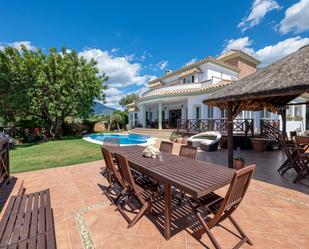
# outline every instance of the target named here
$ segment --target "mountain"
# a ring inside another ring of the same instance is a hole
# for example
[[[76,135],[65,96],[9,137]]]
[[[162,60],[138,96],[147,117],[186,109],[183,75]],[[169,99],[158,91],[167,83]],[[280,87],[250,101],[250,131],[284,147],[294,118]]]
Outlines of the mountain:
[[[94,115],[107,115],[111,114],[115,109],[116,111],[116,109],[109,107],[103,104],[98,102],[94,102],[94,106],[93,107],[94,111]]]

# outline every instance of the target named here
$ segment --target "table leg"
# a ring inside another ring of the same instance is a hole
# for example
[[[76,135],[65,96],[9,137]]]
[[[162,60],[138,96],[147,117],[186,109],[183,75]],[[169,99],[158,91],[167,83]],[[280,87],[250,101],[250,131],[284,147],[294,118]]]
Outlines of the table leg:
[[[170,239],[171,233],[171,185],[169,184],[165,184],[165,190],[164,194],[165,204],[165,239],[168,240]]]

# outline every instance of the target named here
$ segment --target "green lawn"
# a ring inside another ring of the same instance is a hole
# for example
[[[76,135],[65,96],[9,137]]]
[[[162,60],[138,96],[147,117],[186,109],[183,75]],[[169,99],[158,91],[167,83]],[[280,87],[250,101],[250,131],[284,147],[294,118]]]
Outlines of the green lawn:
[[[23,145],[16,146],[14,149],[10,150],[10,167],[11,173],[23,172],[28,171],[57,167],[82,163],[98,160],[102,159],[100,145],[91,143],[84,140],[80,138],[73,138],[64,140],[43,142],[35,144]]]

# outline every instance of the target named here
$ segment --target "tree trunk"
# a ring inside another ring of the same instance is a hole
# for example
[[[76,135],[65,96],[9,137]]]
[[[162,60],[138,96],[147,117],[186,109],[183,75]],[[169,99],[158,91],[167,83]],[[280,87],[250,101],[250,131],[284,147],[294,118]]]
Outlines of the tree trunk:
[[[53,139],[56,139],[61,137],[61,130],[63,122],[63,119],[61,118],[57,118],[56,120],[52,122],[52,124],[50,128],[50,134],[52,135]]]
[[[120,130],[119,123],[117,121],[117,128],[119,132]]]

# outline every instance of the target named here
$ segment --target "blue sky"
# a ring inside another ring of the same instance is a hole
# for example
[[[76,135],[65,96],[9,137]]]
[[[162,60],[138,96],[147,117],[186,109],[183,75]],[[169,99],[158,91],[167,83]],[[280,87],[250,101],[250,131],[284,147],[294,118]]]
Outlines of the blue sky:
[[[147,81],[164,73],[166,69],[174,70],[188,63],[207,56],[216,56],[231,48],[242,49],[261,60],[264,66],[283,56],[292,52],[309,42],[309,0],[242,0],[208,1],[202,0],[180,1],[133,1],[15,1],[11,0],[1,3],[0,30],[0,48],[7,45],[18,47],[22,43],[33,49],[37,47],[42,48],[46,51],[51,47],[75,49],[85,58],[97,58],[100,71],[107,73],[110,77],[107,93],[107,105],[117,107],[118,100],[125,94],[131,92],[141,93],[147,89]]]

